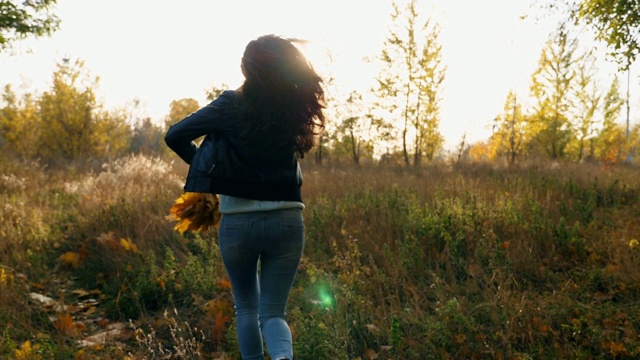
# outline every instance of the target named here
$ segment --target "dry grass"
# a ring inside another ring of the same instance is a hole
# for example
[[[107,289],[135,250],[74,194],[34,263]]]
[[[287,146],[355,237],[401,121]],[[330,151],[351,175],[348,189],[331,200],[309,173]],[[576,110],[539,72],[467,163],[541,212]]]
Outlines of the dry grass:
[[[403,349],[389,357],[415,352],[439,358],[527,358],[565,358],[570,355],[585,358],[632,357],[640,351],[636,337],[639,319],[633,306],[640,294],[640,252],[632,244],[640,235],[636,224],[639,208],[640,181],[636,169],[622,167],[606,169],[588,164],[532,165],[509,169],[486,164],[455,167],[435,166],[418,171],[402,169],[363,169],[356,171],[308,167],[306,180],[307,220],[310,234],[307,252],[312,259],[332,264],[323,268],[334,270],[326,277],[346,275],[348,287],[335,291],[342,297],[359,297],[360,306],[352,304],[351,320],[357,323],[348,333],[358,334],[351,353],[360,354],[371,348],[384,358],[383,344]],[[400,324],[402,336],[394,341],[392,333],[394,322]],[[602,330],[602,323],[619,325],[618,331]],[[370,332],[373,324],[377,330],[375,336]]]
[[[519,359],[534,358],[629,359],[640,355],[640,313],[636,310],[640,295],[640,229],[636,223],[640,213],[640,179],[635,168],[624,166],[605,168],[590,164],[528,164],[510,168],[494,164],[429,165],[419,169],[384,166],[343,167],[317,166],[306,160],[303,192],[307,233],[305,256],[290,299],[289,313],[298,358],[425,359]],[[42,354],[77,356],[78,349],[47,318],[48,314],[29,300],[29,292],[37,292],[72,303],[72,288],[95,289],[100,296],[97,314],[111,321],[145,321],[175,307],[186,319],[204,332],[204,338],[175,339],[154,337],[152,346],[159,352],[172,342],[186,341],[205,358],[231,358],[237,353],[230,295],[213,234],[177,234],[164,217],[180,192],[186,165],[140,156],[121,159],[91,170],[82,166],[55,170],[34,162],[0,162],[0,237],[0,357],[14,356],[27,339],[38,345]],[[112,344],[102,349],[85,350],[87,358],[115,358],[128,352]],[[91,319],[74,318],[73,327],[82,322],[91,331]],[[128,339],[129,352],[137,353],[135,339]]]

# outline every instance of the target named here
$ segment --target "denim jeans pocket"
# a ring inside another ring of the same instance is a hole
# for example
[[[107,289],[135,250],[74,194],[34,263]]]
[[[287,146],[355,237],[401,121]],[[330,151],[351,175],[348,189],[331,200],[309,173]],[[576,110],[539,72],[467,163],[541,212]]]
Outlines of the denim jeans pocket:
[[[279,243],[281,251],[293,252],[296,253],[301,252],[304,242],[304,224],[301,216],[298,216],[291,217],[284,217],[279,220],[281,235]]]
[[[251,230],[253,223],[253,219],[241,216],[227,215],[223,215],[220,225],[219,232],[219,237],[220,247],[222,251],[242,251],[248,247],[252,246],[251,237]]]

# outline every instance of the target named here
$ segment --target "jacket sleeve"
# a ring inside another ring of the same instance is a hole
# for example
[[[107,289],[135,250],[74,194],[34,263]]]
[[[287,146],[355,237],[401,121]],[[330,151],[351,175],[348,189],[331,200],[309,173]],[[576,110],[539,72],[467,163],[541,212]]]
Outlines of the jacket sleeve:
[[[215,131],[224,129],[225,125],[225,119],[229,109],[233,102],[234,91],[225,91],[215,100],[206,106],[191,114],[182,120],[170,126],[165,136],[165,143],[183,160],[188,164],[190,164],[198,148],[194,140],[200,137],[211,133]]]

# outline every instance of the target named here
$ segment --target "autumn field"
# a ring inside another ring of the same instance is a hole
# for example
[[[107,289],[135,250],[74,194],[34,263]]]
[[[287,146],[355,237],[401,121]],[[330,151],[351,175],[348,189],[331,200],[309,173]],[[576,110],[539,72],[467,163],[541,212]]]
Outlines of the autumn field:
[[[305,160],[304,198],[307,239],[304,256],[288,308],[297,359],[637,359],[640,355],[640,180],[637,167],[566,163],[526,164],[510,167],[487,164],[434,164],[415,169],[386,166],[320,166]],[[56,167],[34,162],[0,160],[0,359],[238,359],[231,294],[220,259],[214,233],[177,233],[166,217],[174,200],[180,195],[185,166],[155,157],[131,156],[103,164]]]

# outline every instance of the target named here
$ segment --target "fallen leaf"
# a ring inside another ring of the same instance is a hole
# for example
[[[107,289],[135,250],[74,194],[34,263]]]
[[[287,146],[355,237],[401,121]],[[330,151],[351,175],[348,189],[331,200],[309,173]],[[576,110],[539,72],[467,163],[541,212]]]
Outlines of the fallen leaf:
[[[32,287],[39,290],[43,290],[45,287],[46,286],[42,283],[36,282],[31,282],[30,285]]]
[[[53,324],[56,329],[61,333],[67,336],[74,337],[80,335],[83,330],[86,330],[86,326],[80,322],[74,322],[72,317],[69,312],[65,312],[57,314],[57,319]]]
[[[59,312],[66,311],[68,307],[64,305],[59,304],[58,302],[49,297],[36,293],[30,293],[30,298],[33,300],[37,301],[43,305],[47,310],[51,310],[57,312]]]
[[[87,291],[82,289],[75,289],[77,290],[73,290],[70,292],[80,298],[83,297],[90,295],[91,294]]]
[[[366,350],[365,348],[364,355],[365,359],[374,360],[378,359],[378,354],[375,350],[368,348]]]
[[[94,314],[97,310],[98,309],[94,306],[92,306],[87,309],[87,310],[83,312],[83,315],[86,316]]]
[[[134,253],[134,254],[139,252],[137,245],[132,242],[131,240],[123,238],[120,239],[120,244],[122,248],[126,251],[128,251]]]
[[[96,334],[87,337],[77,342],[82,347],[88,347],[93,350],[97,350],[96,347],[104,347],[107,343],[119,340],[124,341],[129,340],[133,335],[133,331],[127,330],[126,328],[126,324],[122,323],[115,323],[106,330]]]
[[[78,253],[74,252],[66,252],[66,253],[60,256],[59,259],[60,262],[65,265],[70,266],[74,268],[78,268],[80,263],[80,256]]]
[[[30,341],[28,340],[21,344],[21,345],[19,349],[14,350],[14,355],[16,359],[17,360],[30,360],[34,358],[35,351],[38,349],[38,345],[32,346]]]

